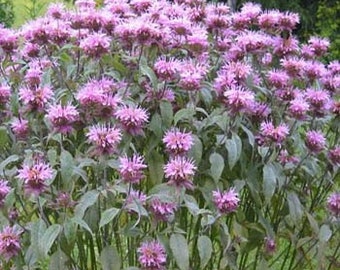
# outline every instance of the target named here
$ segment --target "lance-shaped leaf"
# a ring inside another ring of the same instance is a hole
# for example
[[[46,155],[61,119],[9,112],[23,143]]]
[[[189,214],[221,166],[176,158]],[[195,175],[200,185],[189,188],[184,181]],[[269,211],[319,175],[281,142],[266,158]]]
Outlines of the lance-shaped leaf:
[[[265,198],[266,202],[269,203],[275,191],[277,184],[275,169],[272,165],[273,164],[266,164],[263,168],[263,191]]]
[[[212,254],[212,243],[209,237],[205,236],[206,235],[201,235],[198,239],[197,243],[197,247],[199,252],[200,259],[200,263],[201,269],[204,269],[205,267],[208,263],[211,258]]]
[[[121,268],[121,260],[117,251],[116,248],[115,248],[111,246],[106,246],[102,251],[100,255],[100,260],[102,267],[103,270],[120,270]]]
[[[215,152],[211,154],[209,160],[211,165],[210,169],[210,173],[215,182],[218,182],[222,174],[224,167],[225,166],[223,157],[219,154]]]
[[[113,220],[116,215],[118,214],[120,209],[116,208],[111,208],[106,210],[105,210],[102,214],[99,225],[100,228],[104,226]]]
[[[189,270],[189,254],[188,245],[186,240],[184,236],[180,234],[172,234],[170,238],[170,247],[173,255],[178,267],[182,270]]]

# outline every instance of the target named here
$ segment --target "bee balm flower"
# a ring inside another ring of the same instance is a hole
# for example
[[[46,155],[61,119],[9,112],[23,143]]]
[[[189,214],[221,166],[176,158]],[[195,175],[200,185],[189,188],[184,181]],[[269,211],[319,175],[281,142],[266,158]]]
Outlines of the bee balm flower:
[[[238,197],[238,193],[232,188],[228,191],[223,192],[219,191],[213,191],[213,201],[215,205],[221,214],[227,214],[236,211],[237,208],[239,204],[240,199]]]
[[[154,240],[155,241],[148,242],[144,242],[138,249],[139,257],[138,259],[141,265],[142,265],[142,269],[149,270],[160,270],[165,269],[166,257],[165,249],[164,248],[158,241]]]

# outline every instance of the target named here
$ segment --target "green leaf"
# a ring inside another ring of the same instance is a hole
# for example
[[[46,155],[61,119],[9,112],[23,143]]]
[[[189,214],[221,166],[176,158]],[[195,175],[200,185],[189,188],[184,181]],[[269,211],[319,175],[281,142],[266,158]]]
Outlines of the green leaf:
[[[160,109],[162,118],[162,122],[163,122],[165,128],[169,128],[171,126],[173,118],[173,108],[171,103],[167,101],[161,101],[160,104]]]
[[[113,220],[115,216],[119,213],[120,209],[116,208],[111,208],[106,210],[102,213],[101,218],[99,224],[99,226],[100,228],[104,226]]]
[[[31,239],[32,253],[30,257],[35,258],[33,257],[37,258],[41,257],[42,253],[40,253],[40,248],[39,250],[41,240],[45,234],[46,230],[46,226],[45,222],[41,219],[39,219],[39,220],[32,224],[30,228]]]
[[[121,63],[121,60],[119,54],[115,54],[112,61],[111,60],[112,67],[116,70],[122,75],[126,74],[127,70],[128,70],[126,66]]]
[[[48,161],[49,163],[52,167],[57,164],[57,153],[56,149],[49,149],[47,153]]]
[[[73,223],[78,225],[89,232],[92,236],[93,233],[91,229],[87,223],[82,219],[79,218],[79,217],[75,217],[70,220],[73,222]]]
[[[181,120],[191,120],[195,113],[195,110],[192,108],[184,108],[178,111],[177,111],[174,117],[174,124],[177,125],[177,123]]]
[[[320,229],[319,236],[319,240],[324,243],[328,242],[332,235],[332,232],[329,226],[330,225],[324,224],[323,224]]]
[[[50,259],[49,267],[48,268],[49,270],[53,270],[68,269],[67,262],[68,264],[68,258],[66,254],[59,249],[54,253],[53,253]]]
[[[69,244],[74,244],[76,240],[77,232],[77,224],[71,220],[68,219],[63,225],[63,232],[65,236],[68,243]]]
[[[120,270],[121,268],[121,260],[119,255],[115,247],[109,246],[105,246],[100,255],[100,260],[102,267],[103,270]]]
[[[266,202],[269,203],[271,199],[274,194],[276,187],[277,183],[276,178],[275,169],[272,164],[266,164],[263,168],[263,191],[265,198]]]
[[[154,184],[158,184],[162,182],[163,180],[164,171],[163,168],[164,164],[163,155],[160,155],[158,152],[154,151],[152,152],[151,152],[147,161],[149,172],[150,179],[153,185]]]
[[[242,130],[246,133],[248,137],[248,141],[251,146],[254,147],[255,142],[255,138],[253,134],[248,128],[243,125],[241,125]]]
[[[157,113],[155,113],[152,117],[152,118],[149,124],[149,129],[154,132],[155,135],[159,138],[161,138],[163,134],[162,129],[162,120],[161,116]]]
[[[146,61],[145,57],[142,57],[140,63],[140,71],[141,75],[143,75],[147,76],[152,84],[153,88],[153,89],[157,89],[158,84],[158,80],[156,75],[154,71],[147,65],[147,61]]]
[[[225,145],[228,152],[228,164],[231,171],[234,166],[239,159],[241,155],[242,147],[242,142],[240,138],[237,134],[233,133],[232,137],[231,139],[227,139]]]
[[[9,142],[9,138],[7,130],[8,129],[4,126],[0,126],[0,148],[2,148]]]
[[[210,238],[205,235],[201,235],[198,239],[197,246],[199,252],[200,260],[201,263],[200,264],[201,269],[204,269],[208,263],[211,258],[212,252],[212,243],[210,239]]]
[[[190,157],[194,159],[195,163],[196,164],[198,165],[202,159],[203,147],[201,140],[195,135],[191,135],[193,136],[193,141],[194,143],[188,154],[189,156]]]
[[[19,156],[17,155],[12,155],[10,156],[0,163],[0,171],[1,175],[4,175],[4,170],[10,163],[15,162],[19,160]]]
[[[42,238],[39,239],[39,248],[41,252],[44,256],[48,256],[47,255],[54,242],[58,236],[61,231],[62,227],[62,226],[58,224],[54,224],[47,228],[47,229],[43,235]]]
[[[81,198],[79,202],[75,208],[75,216],[81,219],[84,217],[85,211],[97,201],[99,194],[100,193],[96,190],[91,190],[87,192],[81,197]]]
[[[212,177],[216,183],[218,182],[221,176],[225,166],[223,157],[219,154],[215,152],[216,153],[212,153],[209,158],[210,164],[211,164],[210,171]]]
[[[61,152],[60,159],[60,168],[62,180],[63,185],[66,190],[69,190],[72,185],[72,180],[74,164],[74,160],[73,157],[68,151],[64,150]]]
[[[180,269],[181,270],[189,270],[189,252],[187,242],[184,236],[180,234],[172,234],[170,238],[170,248],[177,264]]]
[[[193,196],[189,195],[185,194],[187,195],[184,195],[184,200],[185,204],[189,211],[193,216],[197,216],[199,212],[199,208],[198,204],[196,200]]]
[[[303,211],[301,203],[296,193],[294,192],[288,192],[287,197],[289,209],[290,216],[292,219],[295,225],[300,226],[301,226],[300,222],[302,218],[303,214]]]
[[[319,234],[319,227],[317,222],[312,215],[307,212],[306,213],[307,217],[309,222],[314,234],[317,235]]]

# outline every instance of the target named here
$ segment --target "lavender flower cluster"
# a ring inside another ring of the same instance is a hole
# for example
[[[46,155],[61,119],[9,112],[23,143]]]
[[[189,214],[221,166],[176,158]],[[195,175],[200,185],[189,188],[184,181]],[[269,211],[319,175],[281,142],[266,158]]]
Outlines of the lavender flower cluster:
[[[297,13],[263,10],[259,4],[247,3],[238,11],[232,11],[227,5],[208,3],[202,0],[153,1],[149,0],[105,0],[101,7],[97,7],[94,0],[76,0],[74,9],[69,10],[61,3],[50,4],[45,16],[29,22],[17,30],[0,27],[0,110],[0,126],[5,128],[4,143],[0,142],[3,152],[0,157],[0,204],[6,221],[0,233],[0,254],[9,266],[16,256],[23,265],[31,263],[25,254],[33,239],[33,225],[37,216],[47,227],[58,223],[64,228],[58,233],[78,255],[83,251],[66,232],[71,223],[80,231],[92,231],[97,245],[93,252],[99,252],[114,242],[125,267],[132,263],[146,270],[160,270],[176,264],[182,269],[186,269],[169,235],[177,233],[185,235],[191,250],[196,250],[198,236],[208,233],[220,258],[233,250],[245,247],[240,223],[249,233],[258,221],[263,238],[256,245],[261,245],[266,256],[274,256],[277,249],[275,238],[284,222],[291,225],[290,220],[304,210],[296,210],[289,218],[285,213],[293,208],[290,201],[300,189],[306,198],[296,205],[307,203],[314,212],[320,199],[333,219],[340,219],[340,193],[333,190],[339,187],[340,146],[339,142],[340,92],[340,61],[324,62],[329,44],[327,39],[312,36],[306,44],[300,44],[293,31],[300,21]],[[209,258],[211,269],[223,269],[223,260]],[[99,212],[92,224],[89,216],[90,208],[95,206]],[[70,257],[75,270],[89,266]],[[203,253],[193,251],[193,265],[198,265]],[[99,192],[93,202],[85,200],[90,192]],[[234,246],[225,243],[217,235],[232,239]],[[49,248],[55,252],[62,252],[53,241]],[[306,173],[311,180],[303,180]],[[263,180],[259,172],[263,168]],[[268,177],[271,172],[277,175]]]

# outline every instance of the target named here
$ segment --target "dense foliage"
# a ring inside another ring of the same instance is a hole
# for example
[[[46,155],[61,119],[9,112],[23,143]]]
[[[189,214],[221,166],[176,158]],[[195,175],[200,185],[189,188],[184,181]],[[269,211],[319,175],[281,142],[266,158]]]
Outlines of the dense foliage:
[[[100,8],[91,0],[76,0],[74,9],[68,10],[61,4],[52,4],[44,16],[31,21],[17,30],[1,28],[0,109],[0,256],[3,269],[123,269],[136,270],[181,269],[334,269],[340,264],[340,199],[339,186],[340,144],[340,62],[323,63],[330,45],[328,40],[313,36],[301,44],[293,32],[300,20],[297,13],[262,9],[258,4],[246,3],[236,13],[224,4],[207,3],[201,0],[154,1],[148,0],[106,0]]]
[[[12,0],[0,0],[0,23],[6,26],[6,27],[10,27],[12,25],[14,21],[14,17],[13,4]]]

